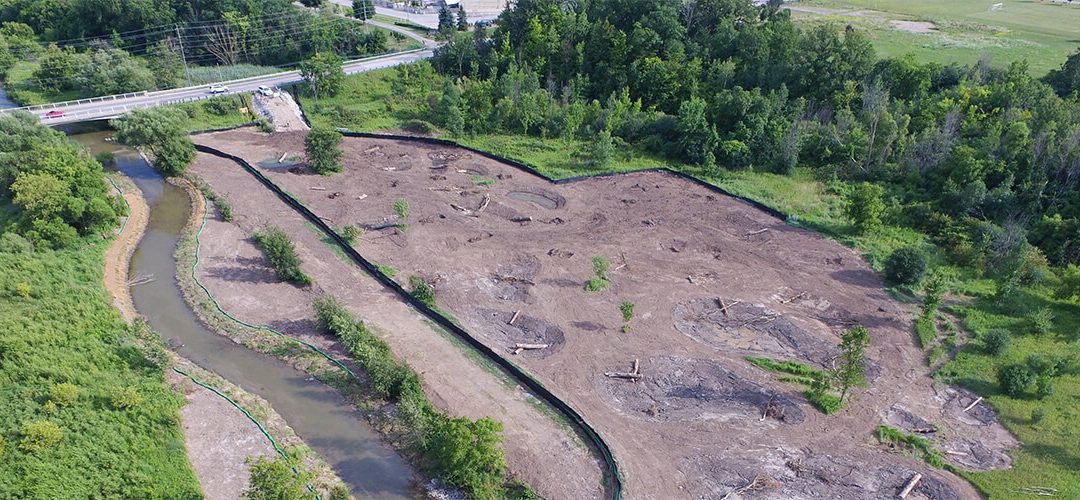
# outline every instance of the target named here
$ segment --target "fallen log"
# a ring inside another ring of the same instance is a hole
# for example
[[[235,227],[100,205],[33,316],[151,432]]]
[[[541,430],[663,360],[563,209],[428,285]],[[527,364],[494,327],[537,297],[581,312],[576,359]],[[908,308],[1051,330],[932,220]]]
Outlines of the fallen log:
[[[964,408],[962,412],[965,413],[972,409],[974,407],[984,399],[980,396],[973,402],[965,408]]]
[[[641,374],[630,373],[616,372],[605,372],[605,376],[612,378],[618,378],[627,379],[635,381],[643,377]]]
[[[310,186],[309,189],[314,190],[320,191],[324,191],[328,188],[316,186]]]
[[[900,493],[898,498],[905,499],[909,495],[923,477],[921,473],[916,473],[909,481]]]
[[[277,161],[277,163],[282,163],[286,157],[287,156],[287,152],[283,152]]]
[[[533,220],[531,216],[516,216],[510,218],[511,223],[512,222],[530,222]]]
[[[544,349],[550,346],[547,344],[534,344],[518,343],[515,345],[515,349],[534,350]]]
[[[632,373],[636,374],[640,374],[639,367],[639,359],[635,358],[633,365],[633,368]]]
[[[513,314],[512,318],[510,319],[508,323],[509,325],[513,325],[514,323],[517,319],[520,313],[520,311],[515,311]]]
[[[469,216],[473,215],[473,211],[467,208],[451,203],[450,206],[454,209],[459,211],[466,215],[470,215]]]
[[[755,231],[749,232],[745,235],[748,237],[752,236],[766,232],[770,230],[770,228],[765,228]]]
[[[372,230],[378,230],[396,227],[399,225],[395,222],[386,222],[373,224],[363,223],[357,225],[364,230],[374,231]]]
[[[783,299],[779,302],[782,304],[787,304],[796,300],[806,295],[806,291],[804,291],[790,298],[786,299]]]
[[[488,206],[490,202],[490,197],[485,194],[483,200],[478,208],[475,213],[475,216],[479,216]]]

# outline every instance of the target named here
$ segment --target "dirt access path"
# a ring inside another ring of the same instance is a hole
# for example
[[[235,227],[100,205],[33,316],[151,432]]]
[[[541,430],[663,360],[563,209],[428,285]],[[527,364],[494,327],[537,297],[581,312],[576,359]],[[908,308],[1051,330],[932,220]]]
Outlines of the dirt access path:
[[[121,193],[129,208],[129,213],[123,228],[106,251],[105,256],[104,283],[113,301],[114,306],[118,309],[125,322],[130,323],[139,316],[133,302],[128,284],[129,262],[147,226],[149,215],[149,207],[138,189],[131,185]]]
[[[264,324],[312,343],[335,356],[346,356],[346,351],[336,340],[317,331],[311,301],[329,292],[382,336],[400,358],[407,361],[421,376],[426,394],[435,406],[453,415],[474,418],[489,416],[502,423],[506,456],[512,473],[530,484],[545,498],[597,499],[602,493],[600,467],[586,447],[570,429],[543,411],[534,398],[499,372],[484,367],[445,333],[436,332],[426,319],[329,246],[303,218],[233,162],[200,153],[190,170],[233,207],[233,223],[211,217],[202,232],[201,263],[197,272],[200,281],[211,291],[223,308],[241,320],[255,324]],[[289,233],[304,264],[303,268],[314,280],[315,286],[301,289],[278,280],[251,239],[252,233],[272,223]],[[202,143],[210,134],[193,137]],[[273,137],[294,137],[280,132]]]
[[[873,270],[849,249],[812,232],[790,226],[746,204],[667,174],[643,173],[592,179],[560,186],[460,149],[389,140],[345,139],[345,173],[328,178],[310,174],[301,166],[262,169],[268,176],[337,228],[352,223],[369,227],[357,246],[371,260],[395,268],[399,283],[416,274],[435,284],[439,304],[491,347],[511,355],[517,343],[547,344],[547,348],[519,353],[514,360],[578,410],[610,443],[626,477],[629,498],[720,497],[753,483],[759,496],[858,498],[894,496],[917,471],[925,476],[915,494],[935,498],[977,498],[967,481],[876,444],[870,436],[882,422],[930,438],[954,466],[978,470],[1009,466],[1005,450],[1017,445],[984,402],[964,412],[975,396],[934,382],[910,331],[910,312],[887,296]],[[747,363],[746,355],[798,360],[824,368],[835,355],[840,331],[857,323],[871,329],[869,384],[841,414],[826,417],[809,406],[797,387]],[[262,134],[239,130],[197,137],[198,141],[241,156],[253,164],[303,149],[302,134]],[[257,181],[227,162],[201,160],[195,169],[222,194],[256,205],[242,212],[262,214],[250,223],[295,215],[281,209],[282,202],[256,202]],[[582,287],[592,273],[592,255],[609,259],[611,284],[605,292],[588,293]],[[398,198],[409,200],[408,231],[377,227],[396,221],[392,205]],[[636,358],[645,377],[638,383],[606,377],[604,372],[627,371]],[[621,301],[637,305],[630,333],[622,333]],[[278,304],[272,293],[252,291],[235,299]],[[431,385],[454,382],[453,374],[425,374]],[[375,321],[391,303],[364,308]],[[307,259],[308,268],[325,266],[325,258]]]

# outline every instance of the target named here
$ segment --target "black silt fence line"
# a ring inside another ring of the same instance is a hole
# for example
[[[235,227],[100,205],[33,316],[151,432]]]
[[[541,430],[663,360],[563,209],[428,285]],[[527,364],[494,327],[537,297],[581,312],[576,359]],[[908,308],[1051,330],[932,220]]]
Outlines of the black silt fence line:
[[[356,263],[385,286],[397,293],[399,297],[426,316],[430,320],[449,331],[501,368],[509,375],[557,410],[583,435],[589,440],[604,460],[609,478],[610,497],[616,500],[621,499],[622,485],[618,465],[608,445],[594,428],[589,425],[580,414],[567,403],[549,391],[538,381],[438,312],[415,298],[398,283],[380,271],[376,266],[361,255],[327,224],[298,200],[283,190],[244,159],[207,146],[196,144],[196,149],[201,152],[233,161],[238,164],[330,238]]]

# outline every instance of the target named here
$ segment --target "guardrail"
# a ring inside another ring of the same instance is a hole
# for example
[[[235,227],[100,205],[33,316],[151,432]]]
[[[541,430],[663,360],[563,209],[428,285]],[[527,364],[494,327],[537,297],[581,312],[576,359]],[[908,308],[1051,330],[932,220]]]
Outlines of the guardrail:
[[[252,91],[250,90],[231,90],[227,92],[142,103],[125,104],[121,106],[82,111],[67,112],[61,117],[51,120],[47,123],[69,123],[75,121],[114,117],[131,109],[169,104],[174,104],[205,99],[221,95],[231,95]],[[158,91],[144,91],[68,101],[0,110],[0,114],[18,111],[36,112],[40,116],[44,116],[41,111],[77,105],[113,101],[143,97],[151,97],[163,94],[180,93],[204,88],[208,85],[197,85],[174,89]],[[291,84],[301,79],[298,70],[292,70],[227,81],[218,83],[226,86],[237,85],[264,80],[271,80],[287,77],[296,77],[289,79],[275,82],[275,85]],[[423,48],[348,60],[341,65],[346,73],[357,65],[369,62],[428,51],[432,49],[425,47]],[[122,110],[117,114],[112,113],[117,109]]]

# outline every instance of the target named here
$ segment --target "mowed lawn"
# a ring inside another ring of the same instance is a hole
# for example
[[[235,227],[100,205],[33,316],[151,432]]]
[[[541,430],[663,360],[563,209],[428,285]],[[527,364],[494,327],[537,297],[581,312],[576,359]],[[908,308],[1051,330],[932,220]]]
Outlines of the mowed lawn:
[[[810,0],[787,6],[793,9],[793,17],[807,24],[830,22],[868,29],[880,56],[889,57],[912,53],[922,61],[972,63],[987,55],[998,65],[1027,59],[1032,75],[1039,76],[1060,66],[1067,56],[1080,48],[1080,3],[1072,5],[1046,0],[1018,0],[1001,2],[1001,8],[993,9],[997,0]],[[935,30],[925,33],[896,28],[894,21],[925,21],[934,23]]]

